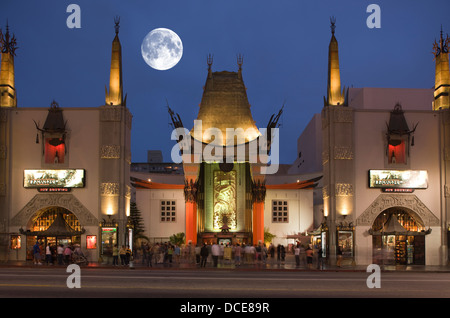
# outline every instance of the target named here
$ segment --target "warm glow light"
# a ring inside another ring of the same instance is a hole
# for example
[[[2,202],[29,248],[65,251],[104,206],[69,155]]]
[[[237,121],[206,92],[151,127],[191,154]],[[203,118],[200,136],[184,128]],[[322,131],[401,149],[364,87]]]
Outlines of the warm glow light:
[[[107,215],[113,215],[114,213],[112,207],[108,207],[110,208],[107,208]]]

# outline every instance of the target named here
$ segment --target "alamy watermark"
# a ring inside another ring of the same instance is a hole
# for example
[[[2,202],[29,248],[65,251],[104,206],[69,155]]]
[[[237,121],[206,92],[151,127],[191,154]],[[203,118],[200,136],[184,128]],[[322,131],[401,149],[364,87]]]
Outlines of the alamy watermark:
[[[67,287],[71,289],[76,288],[81,288],[81,270],[79,265],[75,264],[71,264],[67,267],[66,271],[67,273],[71,273],[68,277],[66,281],[66,283]]]

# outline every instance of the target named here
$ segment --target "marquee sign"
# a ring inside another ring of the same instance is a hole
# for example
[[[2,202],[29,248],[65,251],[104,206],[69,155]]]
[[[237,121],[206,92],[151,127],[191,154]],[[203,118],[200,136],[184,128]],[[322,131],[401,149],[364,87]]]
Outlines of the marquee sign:
[[[85,169],[61,169],[59,170],[24,170],[24,188],[83,188],[85,185]]]
[[[369,170],[369,188],[396,189],[426,189],[428,186],[428,174],[426,170]]]

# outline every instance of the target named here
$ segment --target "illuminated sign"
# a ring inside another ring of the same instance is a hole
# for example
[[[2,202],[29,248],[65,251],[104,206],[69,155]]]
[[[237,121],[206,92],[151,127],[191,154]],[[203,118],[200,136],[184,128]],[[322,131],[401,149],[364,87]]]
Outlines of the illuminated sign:
[[[85,169],[62,169],[60,170],[24,170],[24,187],[27,188],[83,188],[85,185]]]
[[[427,171],[423,170],[369,170],[369,188],[389,188],[396,189],[394,188],[413,189],[426,189],[428,186],[428,175]]]

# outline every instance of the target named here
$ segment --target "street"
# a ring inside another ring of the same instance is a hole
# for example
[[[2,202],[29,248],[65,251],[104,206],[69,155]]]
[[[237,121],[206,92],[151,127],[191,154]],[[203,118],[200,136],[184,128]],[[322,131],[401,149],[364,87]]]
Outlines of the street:
[[[43,298],[64,297],[111,298],[115,297],[128,298],[292,298],[436,298],[450,297],[450,273],[420,272],[381,272],[379,278],[380,288],[369,288],[367,282],[370,273],[358,271],[353,272],[315,271],[267,271],[237,270],[210,270],[198,269],[194,270],[138,269],[107,269],[81,268],[78,279],[79,287],[68,288],[74,280],[71,271],[67,272],[65,267],[41,268],[0,268],[0,298],[29,298],[38,297]]]

